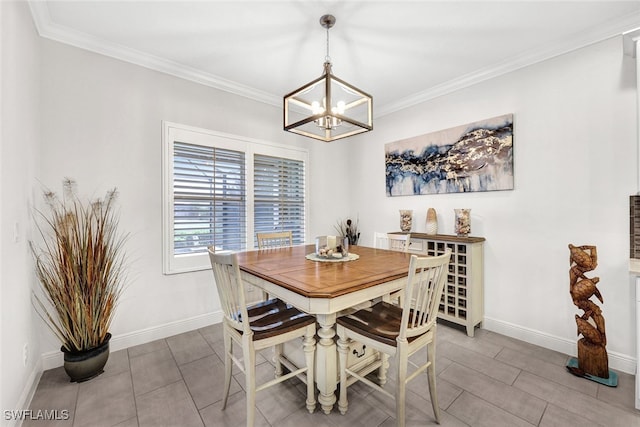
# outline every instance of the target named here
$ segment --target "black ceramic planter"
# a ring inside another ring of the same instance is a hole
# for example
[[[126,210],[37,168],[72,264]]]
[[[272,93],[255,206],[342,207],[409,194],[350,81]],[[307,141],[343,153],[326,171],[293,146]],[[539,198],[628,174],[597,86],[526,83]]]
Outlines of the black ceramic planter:
[[[82,382],[93,378],[101,374],[109,356],[109,341],[112,335],[108,332],[105,339],[100,346],[89,350],[78,352],[70,352],[62,348],[64,355],[64,368],[72,382]]]

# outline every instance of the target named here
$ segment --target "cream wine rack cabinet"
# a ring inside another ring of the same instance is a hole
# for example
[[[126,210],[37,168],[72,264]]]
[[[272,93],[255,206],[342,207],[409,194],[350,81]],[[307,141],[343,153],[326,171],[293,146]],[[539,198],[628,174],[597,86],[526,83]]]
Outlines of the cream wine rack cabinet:
[[[448,275],[439,309],[438,318],[465,326],[468,337],[474,337],[474,328],[483,321],[484,311],[483,278],[483,245],[486,238],[478,237],[463,237],[452,235],[431,235],[420,233],[411,233],[409,252],[434,256],[444,254],[447,249],[451,249],[451,257],[448,269]]]

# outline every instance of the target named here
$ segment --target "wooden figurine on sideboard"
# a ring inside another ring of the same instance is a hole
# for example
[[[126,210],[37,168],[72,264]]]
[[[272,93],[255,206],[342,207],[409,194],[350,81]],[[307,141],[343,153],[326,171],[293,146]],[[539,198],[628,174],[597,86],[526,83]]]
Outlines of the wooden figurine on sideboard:
[[[589,278],[584,274],[597,268],[597,250],[595,246],[589,245],[575,246],[569,243],[570,257],[570,294],[575,305],[584,312],[581,316],[575,315],[578,335],[582,335],[577,344],[578,348],[578,360],[572,358],[566,368],[575,375],[588,378],[609,386],[617,386],[617,374],[609,370],[606,343],[605,321],[601,308],[590,299],[593,295],[603,304],[603,298],[597,286],[599,277]]]

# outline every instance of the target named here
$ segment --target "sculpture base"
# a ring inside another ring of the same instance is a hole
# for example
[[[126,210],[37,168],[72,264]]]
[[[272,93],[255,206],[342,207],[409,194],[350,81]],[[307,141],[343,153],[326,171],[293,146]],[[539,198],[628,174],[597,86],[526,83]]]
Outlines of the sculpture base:
[[[591,375],[587,373],[581,371],[578,367],[578,362],[577,358],[570,358],[567,364],[567,370],[574,375],[588,379],[610,387],[617,387],[618,381],[618,376],[616,372],[609,370],[609,378],[603,378]]]

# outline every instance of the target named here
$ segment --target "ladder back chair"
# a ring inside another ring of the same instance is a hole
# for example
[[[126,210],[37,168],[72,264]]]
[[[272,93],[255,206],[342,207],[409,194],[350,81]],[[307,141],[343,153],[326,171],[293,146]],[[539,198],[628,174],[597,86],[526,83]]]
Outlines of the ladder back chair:
[[[388,249],[403,252],[407,252],[409,248],[410,240],[410,234],[396,234],[388,233]]]
[[[426,370],[433,411],[436,421],[440,423],[440,414],[437,400],[435,362],[435,339],[437,314],[446,279],[451,251],[449,249],[445,254],[434,257],[420,257],[412,254],[408,268],[408,279],[403,291],[403,300],[413,302],[402,307],[382,301],[370,307],[337,319],[337,326],[340,380],[340,392],[338,406],[341,413],[345,414],[348,408],[347,387],[357,381],[361,381],[395,400],[397,425],[401,427],[405,426],[405,404],[407,383]],[[381,352],[380,370],[387,370],[389,357],[394,357],[396,366],[396,384],[395,395],[364,376],[365,372],[347,368],[347,354],[351,340],[357,341]],[[427,362],[421,366],[416,365],[408,358],[422,348],[427,349]],[[408,374],[409,363],[416,368],[412,373]]]
[[[388,233],[374,232],[374,247],[402,252],[408,252],[410,242],[411,234],[402,234]],[[400,305],[402,305],[401,292],[395,292],[389,295],[390,300],[396,302]]]
[[[292,246],[293,244],[292,231],[283,231],[281,232],[276,232],[256,233],[257,241],[258,245],[258,249],[262,249],[282,247]]]
[[[288,247],[293,245],[292,231],[282,231],[280,232],[268,232],[256,233],[257,242],[259,250],[266,249],[270,249],[284,247]],[[262,291],[262,299],[267,300],[270,296],[264,291]]]
[[[255,404],[256,392],[284,381],[294,376],[299,377],[307,386],[306,407],[311,414],[314,410],[316,403],[314,392],[314,369],[316,318],[302,312],[278,299],[273,299],[248,307],[245,302],[245,290],[235,254],[230,252],[216,252],[209,246],[209,254],[218,293],[224,315],[223,322],[225,357],[224,358],[225,370],[224,397],[222,409],[226,408],[231,383],[232,363],[236,364],[245,374],[247,410],[247,426],[253,426],[255,421]],[[269,347],[279,347],[274,360],[276,367],[274,379],[256,387],[256,352]],[[299,338],[303,336],[303,348],[307,367],[298,367],[281,354],[282,343]],[[242,348],[242,361],[235,357],[232,350],[234,342]],[[290,372],[282,376],[282,365],[288,368]]]
[[[374,232],[374,239],[373,246],[374,248],[387,249],[389,245],[387,233],[379,232]]]
[[[407,252],[409,248],[410,240],[410,234],[398,234],[390,233],[374,232],[374,247],[377,248],[393,250],[403,252]]]

